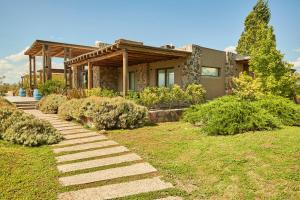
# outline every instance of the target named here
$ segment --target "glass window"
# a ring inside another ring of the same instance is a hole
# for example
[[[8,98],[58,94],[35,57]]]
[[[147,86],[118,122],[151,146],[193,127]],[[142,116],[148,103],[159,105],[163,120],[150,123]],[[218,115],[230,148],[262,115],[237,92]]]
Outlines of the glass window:
[[[135,91],[135,72],[129,72],[129,90]]]
[[[165,85],[165,69],[162,69],[158,70],[158,84],[156,84],[160,87],[166,86]]]
[[[167,69],[167,75],[166,86],[169,87],[173,86],[174,84],[174,69]]]
[[[170,87],[174,85],[175,80],[175,76],[174,69],[172,68],[168,68],[166,69],[159,69],[157,72],[157,86],[160,87]]]
[[[205,76],[209,76],[218,77],[220,74],[220,70],[219,68],[211,67],[203,67],[202,66],[201,75]]]

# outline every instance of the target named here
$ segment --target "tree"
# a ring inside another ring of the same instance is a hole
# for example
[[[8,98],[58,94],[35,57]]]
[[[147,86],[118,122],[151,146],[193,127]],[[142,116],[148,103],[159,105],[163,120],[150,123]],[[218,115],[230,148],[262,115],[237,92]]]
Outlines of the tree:
[[[267,3],[263,0],[258,0],[257,4],[255,5],[253,9],[250,13],[246,18],[244,24],[245,27],[240,38],[236,49],[238,54],[245,55],[250,55],[251,50],[254,48],[257,40],[256,35],[257,37],[257,32],[260,28],[261,24],[263,24],[266,28],[270,20],[271,15],[270,10]]]
[[[264,93],[269,93],[286,97],[293,97],[295,94],[295,80],[291,67],[293,66],[284,61],[284,55],[277,49],[276,44],[276,39],[273,28],[272,26],[268,25],[270,18],[270,11],[267,3],[263,0],[258,0],[257,4],[254,6],[253,10],[247,17],[245,21],[245,29],[241,36],[238,44],[237,51],[240,54],[249,55],[250,59],[249,63],[250,69],[255,75],[255,77],[260,79],[262,84],[262,89]]]

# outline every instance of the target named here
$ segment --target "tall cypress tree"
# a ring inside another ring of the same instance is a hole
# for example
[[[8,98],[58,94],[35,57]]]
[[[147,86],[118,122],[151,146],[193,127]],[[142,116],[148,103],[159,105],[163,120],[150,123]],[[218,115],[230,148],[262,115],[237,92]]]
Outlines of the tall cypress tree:
[[[242,33],[238,43],[237,49],[236,49],[238,54],[245,55],[250,55],[251,49],[255,48],[255,45],[257,41],[257,32],[259,28],[260,30],[261,23],[262,25],[263,23],[266,28],[270,20],[271,15],[270,10],[267,3],[263,0],[258,0],[257,4],[253,7],[253,9],[246,18],[244,24],[244,30]]]
[[[276,40],[274,32],[273,27],[268,24],[270,20],[270,10],[266,1],[262,0],[258,0],[257,4],[255,5],[253,9],[247,17],[245,21],[245,28],[238,43],[237,50],[238,53],[244,55],[250,55],[250,61],[249,63],[250,69],[262,82],[262,87],[265,93],[269,93],[273,94],[287,97],[291,97],[294,95],[295,87],[295,80],[292,73],[291,69],[291,65],[283,60],[284,56],[276,47]]]

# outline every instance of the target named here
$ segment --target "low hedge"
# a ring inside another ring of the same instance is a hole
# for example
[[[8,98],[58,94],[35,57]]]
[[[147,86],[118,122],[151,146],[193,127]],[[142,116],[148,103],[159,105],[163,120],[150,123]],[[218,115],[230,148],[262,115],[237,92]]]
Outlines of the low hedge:
[[[282,127],[281,121],[266,110],[261,107],[257,102],[246,101],[234,96],[225,96],[205,104],[194,106],[187,110],[184,115],[184,120],[196,125],[201,125],[203,131],[209,134],[229,135],[241,133],[249,131],[264,130],[269,130]]]
[[[147,120],[147,109],[143,106],[138,105],[132,101],[125,99],[121,97],[110,98],[106,97],[97,97],[93,96],[84,99],[76,100],[71,100],[61,105],[59,109],[59,115],[63,118],[67,120],[76,119],[74,120],[79,120],[82,122],[86,122],[86,120],[90,120],[93,126],[99,130],[106,129],[118,129],[135,128],[143,126]]]
[[[47,96],[46,96],[41,99],[38,105],[39,109],[44,113],[51,114],[56,114],[58,111],[59,106],[63,103],[67,101],[67,97],[62,95],[56,94],[52,94]]]
[[[0,123],[1,121],[0,130],[0,137],[7,141],[18,144],[21,144],[25,146],[37,146],[45,144],[53,144],[58,142],[63,139],[60,133],[53,128],[51,124],[46,121],[37,119],[33,116],[25,113],[19,110],[11,108],[0,108]]]

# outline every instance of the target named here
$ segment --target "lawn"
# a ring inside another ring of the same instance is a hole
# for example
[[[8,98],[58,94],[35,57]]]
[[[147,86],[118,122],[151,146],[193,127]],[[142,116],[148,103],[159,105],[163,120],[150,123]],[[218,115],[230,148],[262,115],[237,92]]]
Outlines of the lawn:
[[[132,130],[117,130],[108,132],[109,137],[128,147],[133,151],[139,154],[147,161],[154,165],[167,180],[173,183],[182,193],[188,199],[300,199],[300,127],[287,127],[281,130],[260,132],[252,132],[231,136],[208,136],[199,132],[199,129],[189,124],[181,122],[175,122],[173,123],[165,123]]]
[[[14,145],[4,141],[0,140],[0,200],[16,199],[20,200],[45,199],[49,200],[56,199],[60,188],[58,181],[58,173],[56,169],[54,157],[51,149],[47,146],[30,148],[31,147],[25,147],[18,145]]]

